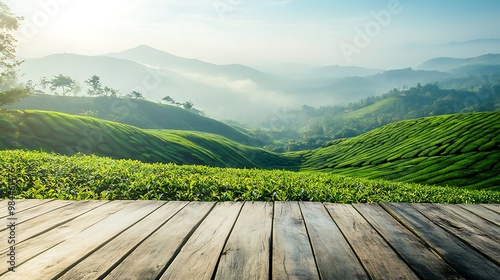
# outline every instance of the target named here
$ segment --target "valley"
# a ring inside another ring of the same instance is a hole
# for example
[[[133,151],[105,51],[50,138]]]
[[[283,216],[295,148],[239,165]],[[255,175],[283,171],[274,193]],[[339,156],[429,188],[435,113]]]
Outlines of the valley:
[[[328,27],[294,25],[286,31],[277,23],[267,27],[276,34],[253,41],[229,30],[232,15],[219,14],[221,22],[217,24],[198,14],[189,31],[176,33],[166,39],[131,40],[142,36],[127,34],[127,43],[70,40],[54,45],[44,32],[33,34],[33,43],[25,37],[27,28],[9,6],[0,2],[0,133],[0,192],[4,198],[13,190],[17,198],[94,199],[139,199],[211,201],[307,201],[353,203],[378,202],[499,203],[500,179],[500,41],[495,34],[443,39],[448,41],[409,39],[406,32],[383,47],[382,30],[388,34],[399,30],[387,26],[393,19],[381,20],[388,12],[377,8],[371,12],[371,21],[340,32]],[[192,38],[186,35],[202,26],[211,31]],[[405,3],[388,15],[394,17],[415,3]],[[74,32],[45,30],[53,36],[71,36]],[[345,56],[346,42],[354,42],[354,53]],[[216,36],[227,32],[232,41],[217,41]],[[256,26],[254,21],[245,19],[237,22]],[[342,48],[333,51],[332,41]],[[344,36],[354,30],[354,39]],[[369,30],[371,23],[380,30]],[[287,34],[290,42],[280,41]],[[297,5],[286,2],[278,6]]]
[[[314,1],[269,0],[265,1],[135,1],[0,0],[0,201],[4,207],[4,245],[0,279],[434,279],[497,279],[500,271],[500,6],[499,0],[459,1],[404,0]]]
[[[260,170],[285,170],[297,172],[293,180],[312,173],[316,176],[347,176],[361,180],[372,179],[421,184],[423,189],[433,185],[465,189],[498,191],[500,164],[500,112],[468,113],[442,115],[394,122],[369,131],[358,136],[327,141],[318,148],[293,152],[277,153],[263,149],[264,143],[240,130],[173,106],[158,104],[142,100],[53,96],[33,96],[22,101],[18,106],[31,99],[32,104],[39,104],[37,109],[62,108],[66,113],[36,110],[11,110],[0,113],[0,130],[2,134],[0,149],[11,150],[41,151],[68,156],[91,155],[118,160],[133,160],[149,164],[176,164],[182,169],[192,165],[215,170],[210,168],[238,168]],[[121,122],[105,120],[94,117],[66,114],[94,110],[99,117],[98,107],[116,103],[124,104],[131,102],[143,110],[130,110],[126,118]]]

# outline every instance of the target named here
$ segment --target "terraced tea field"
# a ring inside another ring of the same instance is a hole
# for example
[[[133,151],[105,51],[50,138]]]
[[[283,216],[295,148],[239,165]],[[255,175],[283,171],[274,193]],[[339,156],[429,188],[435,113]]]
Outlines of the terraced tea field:
[[[448,115],[418,119],[393,123],[356,137],[328,142],[320,149],[294,153],[278,154],[241,144],[215,134],[175,130],[142,129],[128,125],[88,117],[74,116],[60,113],[36,111],[13,111],[2,113],[0,120],[0,149],[42,150],[67,155],[82,153],[121,159],[131,159],[149,163],[169,163],[203,165],[215,167],[253,168],[266,169],[282,169],[294,171],[331,172],[351,176],[432,185],[460,187],[471,189],[485,189],[500,190],[500,112]]]
[[[93,116],[100,119],[114,121],[144,129],[163,129],[184,130],[204,132],[216,134],[246,145],[259,145],[257,140],[227,125],[213,119],[200,116],[178,107],[160,104],[144,100],[103,97],[82,97],[39,95],[33,95],[25,98],[9,107],[13,109],[53,111],[74,115],[80,115],[84,113],[89,113]]]
[[[394,123],[353,138],[338,140],[327,143],[323,148],[303,153],[304,161],[301,170],[318,171],[328,171],[351,176],[430,184],[455,186],[473,189],[490,188],[500,191],[500,112],[486,113],[460,114],[425,118]]]
[[[159,130],[146,130],[128,125],[88,117],[74,116],[61,113],[37,111],[17,111],[2,114],[0,118],[0,130],[3,134],[0,138],[0,149],[15,149],[40,150],[67,155],[72,155],[77,153],[92,154],[120,159],[133,159],[145,162],[156,162],[184,164],[195,164],[222,167],[227,167],[276,169],[297,169],[300,163],[300,157],[276,154],[260,149],[240,144],[218,135],[206,133]]]

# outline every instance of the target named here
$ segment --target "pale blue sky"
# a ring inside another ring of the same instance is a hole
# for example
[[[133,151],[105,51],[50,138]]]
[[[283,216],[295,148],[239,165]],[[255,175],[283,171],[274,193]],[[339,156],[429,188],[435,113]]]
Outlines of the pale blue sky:
[[[398,46],[415,45],[440,45],[453,41],[464,41],[483,38],[500,38],[500,0],[467,1],[463,0],[366,0],[349,1],[331,0],[96,0],[2,0],[16,13],[26,18],[19,34],[20,41],[19,54],[28,57],[41,56],[53,53],[68,52],[92,55],[124,50],[144,43],[179,56],[195,58],[215,63],[239,63],[251,65],[261,65],[279,63],[300,63],[316,65],[353,65],[386,68],[413,66],[423,58],[447,54],[446,50],[410,55],[398,52]],[[398,13],[392,13],[390,19],[382,25],[375,20],[373,12],[387,11],[390,5],[397,7]],[[362,44],[356,44],[357,30],[365,30],[371,28],[372,36]],[[477,54],[485,50],[470,50],[470,55]],[[45,9],[40,3],[49,3]]]

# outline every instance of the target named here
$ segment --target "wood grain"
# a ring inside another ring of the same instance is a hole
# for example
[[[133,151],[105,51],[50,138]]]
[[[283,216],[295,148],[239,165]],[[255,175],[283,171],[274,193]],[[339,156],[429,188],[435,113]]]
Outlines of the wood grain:
[[[362,215],[382,236],[412,268],[418,275],[421,279],[464,279],[452,268],[432,249],[410,231],[397,221],[381,207],[377,204],[355,204],[354,206]]]
[[[142,255],[137,256],[136,252],[141,252],[142,245],[146,242],[151,242],[155,237],[151,235],[160,228],[184,207],[187,205],[187,202],[169,202],[156,210],[102,247],[58,278],[59,279],[97,279],[106,275],[119,263],[135,249],[133,258],[135,263],[129,264],[130,258],[126,259],[123,266],[127,268],[126,277],[140,276],[141,269],[133,270],[141,267],[140,257],[148,259],[150,265],[157,261],[154,251],[142,251]],[[146,275],[142,275],[141,279],[147,279]],[[162,247],[158,245],[156,249]],[[130,273],[135,272],[135,274]]]
[[[75,202],[73,201],[49,201],[51,202],[41,204],[37,206],[18,213],[15,216],[17,219],[16,223],[20,226],[30,220],[34,218],[51,212],[72,204]],[[5,227],[1,227],[0,232],[6,231],[8,229]]]
[[[451,234],[473,247],[477,249],[487,256],[498,265],[500,264],[500,228],[482,219],[477,218],[475,215],[457,206],[452,205],[418,204],[413,206],[428,218]]]
[[[18,252],[22,252],[22,256],[16,260],[17,265],[21,265],[25,262],[49,249],[89,227],[113,213],[125,207],[129,202],[117,201],[105,203],[105,204],[95,209],[84,214],[65,224],[61,225],[33,238],[23,241],[16,245],[16,249]],[[0,262],[0,275],[5,274],[7,263]],[[7,249],[0,251],[1,255],[7,254]],[[22,237],[22,232],[20,234]]]
[[[499,204],[463,205],[410,204],[392,203],[343,205],[306,202],[224,202],[96,201],[19,200],[16,204],[19,217],[23,219],[16,227],[16,273],[7,272],[7,261],[0,262],[0,279],[198,279],[416,279],[496,279],[500,273],[500,249]],[[6,256],[8,251],[5,227],[3,231],[4,248],[0,254]],[[0,200],[0,207],[7,207],[7,199]]]
[[[301,202],[300,205],[313,249],[320,274],[322,279],[369,279],[369,277],[347,241],[345,239],[342,233],[330,216],[323,204],[310,202]]]
[[[9,274],[2,276],[2,279],[34,279],[41,275],[47,279],[53,278],[76,263],[123,231],[165,203],[163,202],[133,201],[134,203],[127,204],[124,208],[69,238],[22,264],[19,270],[14,274]]]
[[[243,207],[239,217],[221,255],[215,279],[265,279],[269,277],[270,271],[271,237],[273,218],[273,204],[266,202],[246,202]]]
[[[83,214],[103,205],[109,201],[83,201],[78,203],[73,203],[66,206],[62,207],[56,211],[49,212],[29,220],[21,225],[20,230],[22,233],[17,241],[18,244],[25,240],[29,239],[62,225]]]
[[[48,199],[39,199],[41,200],[33,199],[22,199],[20,200],[16,199],[14,200],[15,204],[15,211],[16,215],[23,212],[51,201],[53,200]],[[5,199],[1,201],[0,206],[1,204],[1,209],[7,209],[8,201],[10,201]],[[5,218],[9,216],[6,212],[2,212],[0,218]]]
[[[275,202],[273,233],[272,264],[272,279],[319,279],[319,275],[310,243],[307,231],[299,206],[297,202]]]
[[[326,204],[326,207],[350,244],[372,279],[419,279],[405,263],[391,248],[385,241],[365,219],[350,205],[330,204]]]
[[[105,279],[157,279],[162,273],[166,267],[173,259],[176,255],[185,241],[213,207],[215,203],[205,203],[191,202],[188,207],[183,208],[143,242],[115,268],[109,273]]]
[[[482,206],[491,210],[499,214],[500,214],[500,205],[498,204],[482,204]]]
[[[476,251],[428,219],[409,204],[384,203],[381,205],[421,239],[436,250],[442,258],[464,277],[468,279],[480,279],[489,280],[497,278],[500,273],[500,268]]]
[[[240,203],[223,202],[225,203],[218,203],[191,236],[170,265],[160,279],[211,279],[216,269],[216,266],[223,248],[242,206]]]
[[[500,214],[497,213],[481,205],[475,204],[464,204],[459,206],[475,214],[479,217],[489,221],[497,225],[498,226],[500,226]]]

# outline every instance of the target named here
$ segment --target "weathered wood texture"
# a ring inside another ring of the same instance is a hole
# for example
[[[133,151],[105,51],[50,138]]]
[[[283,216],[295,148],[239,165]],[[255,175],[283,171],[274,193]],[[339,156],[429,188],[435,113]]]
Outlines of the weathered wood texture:
[[[16,264],[15,272],[8,271],[7,254],[12,251],[7,240],[12,231],[6,227],[0,229],[2,234],[0,253],[5,259],[0,262],[0,279],[7,279],[500,279],[500,205],[454,205],[386,203],[345,205],[304,202],[272,202],[220,203],[145,201],[81,201],[23,200],[16,202],[16,242],[15,246]],[[7,211],[7,200],[1,200],[0,205]],[[7,225],[9,216],[3,214],[2,218]]]

